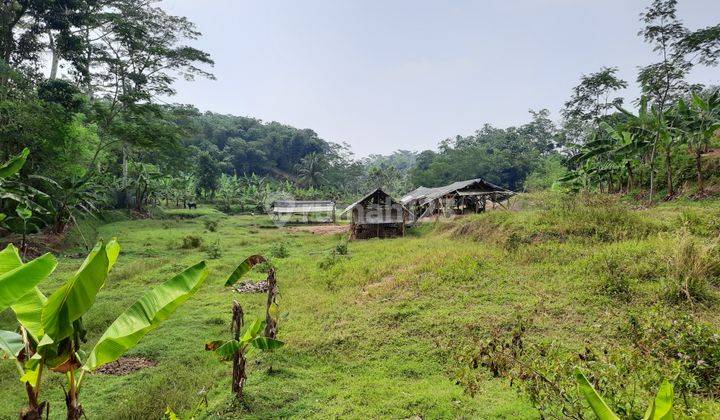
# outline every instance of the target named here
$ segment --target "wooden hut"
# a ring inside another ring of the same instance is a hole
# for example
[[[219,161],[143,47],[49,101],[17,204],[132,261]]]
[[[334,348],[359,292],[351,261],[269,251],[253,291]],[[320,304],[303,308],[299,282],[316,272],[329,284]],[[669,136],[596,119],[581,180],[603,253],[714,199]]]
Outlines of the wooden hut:
[[[346,208],[340,216],[351,213],[351,239],[385,238],[405,235],[405,226],[411,218],[410,212],[400,202],[395,200],[382,190],[378,188],[361,199]]]
[[[401,199],[401,203],[412,210],[413,214],[417,217],[427,216],[435,213],[456,214],[478,213],[484,211],[488,204],[504,206],[503,202],[509,200],[515,193],[480,178],[460,181],[445,186],[434,188],[420,187],[410,192]]]
[[[320,221],[334,223],[335,219],[336,206],[334,201],[293,201],[288,200],[284,201],[276,201],[272,203],[271,216],[276,219],[283,217],[301,216],[308,223],[312,215],[315,215],[315,221]]]

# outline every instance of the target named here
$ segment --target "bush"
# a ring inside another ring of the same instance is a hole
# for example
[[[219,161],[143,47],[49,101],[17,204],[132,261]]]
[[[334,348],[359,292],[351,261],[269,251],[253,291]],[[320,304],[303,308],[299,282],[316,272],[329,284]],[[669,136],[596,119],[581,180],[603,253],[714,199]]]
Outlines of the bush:
[[[658,307],[651,310],[632,314],[622,331],[645,358],[649,359],[648,363],[658,366],[671,365],[676,377],[675,385],[680,395],[701,395],[716,398],[720,396],[720,331],[711,325],[696,321],[689,313],[669,317],[668,311]]]
[[[491,332],[475,339],[473,343],[459,348],[455,341],[449,345],[456,350],[455,359],[460,364],[455,374],[458,384],[464,386],[470,394],[481,391],[488,375],[509,379],[512,386],[517,386],[540,413],[542,418],[593,418],[577,391],[577,384],[573,378],[575,369],[579,366],[583,372],[592,372],[589,379],[611,408],[623,418],[642,418],[648,401],[653,397],[653,391],[664,378],[673,378],[677,393],[683,397],[676,405],[676,414],[695,415],[696,397],[717,396],[720,377],[717,371],[720,357],[717,332],[706,326],[676,319],[670,320],[663,313],[642,314],[642,321],[635,320],[621,335],[631,342],[629,346],[587,344],[581,349],[568,349],[556,342],[535,342],[528,339],[528,332],[532,330],[532,324],[519,317],[515,323],[502,323]]]
[[[192,249],[201,247],[203,241],[201,237],[194,235],[186,235],[182,240],[183,242],[181,246],[182,249]]]
[[[218,259],[222,256],[222,252],[219,239],[216,240],[216,241],[209,245],[205,247],[205,251],[209,259]]]
[[[665,285],[665,298],[672,303],[686,302],[692,305],[698,302],[709,302],[713,297],[710,287],[717,282],[718,276],[720,276],[720,250],[716,242],[707,246],[699,240],[684,232],[673,239],[667,261],[668,270]]]
[[[335,248],[335,252],[339,255],[347,255],[348,253],[348,246],[347,242],[342,242],[338,244],[337,244]]]
[[[289,251],[287,246],[284,242],[280,242],[272,245],[269,252],[269,255],[275,258],[285,258],[289,256]]]
[[[217,230],[218,224],[218,220],[208,219],[207,218],[204,222],[205,229],[206,229],[211,232],[216,232]]]
[[[325,255],[318,263],[318,267],[323,270],[327,270],[334,266],[339,260],[339,258],[338,254],[334,252],[330,252]]]

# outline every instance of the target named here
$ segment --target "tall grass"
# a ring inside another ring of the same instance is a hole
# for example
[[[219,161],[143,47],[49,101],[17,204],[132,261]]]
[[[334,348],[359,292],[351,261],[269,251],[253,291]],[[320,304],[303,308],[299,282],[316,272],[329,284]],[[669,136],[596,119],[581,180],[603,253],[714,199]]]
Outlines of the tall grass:
[[[590,242],[609,242],[641,238],[668,229],[667,225],[639,211],[631,209],[612,196],[584,194],[571,195],[565,194],[547,194],[543,200],[534,200],[526,204],[527,208],[523,211],[491,211],[484,214],[470,216],[451,223],[443,223],[438,226],[440,230],[448,231],[452,237],[468,237],[478,240],[489,240],[515,250],[519,244],[552,241],[564,242],[571,240]]]
[[[684,231],[673,238],[666,258],[668,267],[665,285],[665,297],[673,303],[686,302],[692,305],[699,302],[710,302],[714,297],[711,288],[716,285],[720,274],[720,247],[716,241],[707,245]]]

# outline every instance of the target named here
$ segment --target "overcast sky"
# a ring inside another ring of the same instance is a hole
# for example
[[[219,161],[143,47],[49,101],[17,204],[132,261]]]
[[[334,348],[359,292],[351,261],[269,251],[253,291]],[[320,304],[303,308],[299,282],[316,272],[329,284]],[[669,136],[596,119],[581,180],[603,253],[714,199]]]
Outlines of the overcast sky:
[[[300,128],[311,128],[328,141],[349,143],[358,157],[374,153],[389,153],[397,149],[422,150],[435,147],[440,140],[458,134],[470,134],[487,122],[502,128],[527,122],[529,109],[550,108],[554,118],[583,73],[593,72],[604,66],[619,66],[620,76],[632,83],[625,96],[636,98],[638,90],[634,82],[638,67],[657,60],[636,32],[640,29],[639,14],[650,0],[488,0],[484,1],[406,0],[271,0],[163,0],[164,7],[173,14],[183,15],[195,22],[204,36],[193,45],[212,53],[217,81],[178,82],[178,95],[171,101],[196,105],[199,109],[282,122]],[[679,15],[691,30],[720,22],[720,0],[680,0]],[[694,70],[691,80],[708,84],[720,84],[720,68]]]

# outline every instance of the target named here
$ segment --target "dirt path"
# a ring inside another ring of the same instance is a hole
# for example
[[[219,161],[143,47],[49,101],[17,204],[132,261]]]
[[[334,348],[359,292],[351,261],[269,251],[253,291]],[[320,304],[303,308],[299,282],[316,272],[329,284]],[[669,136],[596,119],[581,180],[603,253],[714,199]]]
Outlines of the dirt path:
[[[340,234],[347,233],[349,230],[349,225],[342,225],[333,224],[329,225],[317,225],[301,226],[287,227],[287,230],[294,232],[309,232],[313,234],[325,235]]]

